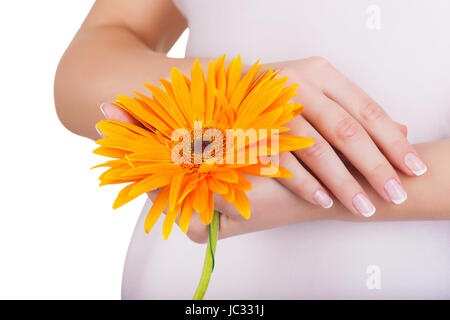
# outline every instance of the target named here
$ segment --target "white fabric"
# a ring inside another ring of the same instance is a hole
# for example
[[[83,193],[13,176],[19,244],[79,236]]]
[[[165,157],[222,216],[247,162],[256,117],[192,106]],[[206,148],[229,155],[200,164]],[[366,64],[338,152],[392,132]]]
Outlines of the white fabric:
[[[450,0],[377,0],[377,6],[370,6],[374,1],[348,0],[336,1],[330,0],[298,1],[278,0],[176,0],[175,2],[189,21],[190,35],[186,56],[199,57],[216,57],[226,53],[230,58],[240,53],[245,63],[251,63],[260,57],[265,62],[297,59],[312,56],[323,56],[358,84],[382,105],[395,120],[408,125],[410,142],[419,142],[450,138]],[[450,222],[404,222],[356,223],[325,221],[299,224],[219,241],[217,252],[217,263],[207,298],[291,299],[304,298],[450,298]],[[148,201],[137,225],[130,247],[124,273],[123,298],[190,298],[199,280],[205,248],[188,241],[176,227],[169,240],[164,242],[161,235],[162,221],[158,222],[149,236],[144,233],[143,222],[150,205]],[[381,289],[369,290],[366,284],[369,275],[366,271],[373,264],[381,269]]]

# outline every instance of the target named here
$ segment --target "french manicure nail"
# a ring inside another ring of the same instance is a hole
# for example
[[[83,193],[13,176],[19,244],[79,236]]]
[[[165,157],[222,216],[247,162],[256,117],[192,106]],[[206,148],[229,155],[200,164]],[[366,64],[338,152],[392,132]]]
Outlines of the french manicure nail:
[[[416,176],[420,176],[427,172],[427,167],[419,157],[412,153],[408,153],[407,155],[406,153],[404,160],[406,165]]]
[[[384,188],[389,197],[394,204],[400,204],[407,200],[407,194],[400,184],[396,179],[392,178],[385,183],[385,184]]]
[[[353,199],[353,204],[359,213],[365,217],[370,217],[375,213],[376,209],[375,207],[365,195],[361,193],[356,194]]]
[[[96,125],[95,128],[98,133],[100,137],[104,138],[105,136],[98,128]]]
[[[108,118],[105,112],[104,107],[106,104],[107,103],[102,103],[99,108],[100,108],[100,109],[102,113],[106,119]]]
[[[333,205],[333,201],[329,196],[327,193],[322,190],[317,190],[313,196],[314,200],[322,207],[326,209],[331,208]]]

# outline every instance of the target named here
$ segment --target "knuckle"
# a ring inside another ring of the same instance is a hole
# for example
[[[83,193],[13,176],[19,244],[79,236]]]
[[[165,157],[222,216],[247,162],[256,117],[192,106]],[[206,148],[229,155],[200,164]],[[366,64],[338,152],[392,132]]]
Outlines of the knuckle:
[[[386,173],[391,171],[389,165],[385,163],[380,163],[376,165],[368,170],[368,177],[373,178],[381,176],[384,176]]]
[[[280,75],[286,76],[291,82],[297,83],[299,80],[299,74],[296,70],[295,66],[283,66],[279,68]]]
[[[283,165],[284,164],[286,164],[290,162],[291,153],[289,152],[282,152],[277,155],[278,157],[279,163]]]
[[[336,126],[336,136],[341,140],[347,140],[357,136],[361,134],[362,130],[362,128],[357,121],[350,116],[345,116],[345,117],[338,121],[338,122]]]
[[[329,150],[328,147],[327,143],[323,140],[318,140],[320,141],[315,141],[314,144],[304,149],[301,149],[300,154],[302,156],[307,157],[305,158],[323,159],[327,154]]]
[[[207,230],[203,224],[199,221],[195,220],[196,221],[191,221],[187,234],[186,234],[189,239],[195,243],[200,244],[205,244],[208,240],[208,235]]]
[[[307,59],[310,64],[316,68],[318,68],[318,69],[331,67],[331,66],[330,62],[326,59],[322,57],[318,56],[314,56]]]
[[[385,118],[386,115],[384,111],[381,107],[380,105],[373,101],[370,101],[364,105],[361,109],[360,113],[362,118],[367,122],[372,122],[381,119]]]

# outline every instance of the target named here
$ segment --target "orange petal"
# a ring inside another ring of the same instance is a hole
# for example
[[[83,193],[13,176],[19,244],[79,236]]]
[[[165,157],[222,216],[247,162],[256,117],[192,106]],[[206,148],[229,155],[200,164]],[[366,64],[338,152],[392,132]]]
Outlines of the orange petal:
[[[239,178],[239,181],[235,184],[233,184],[234,187],[242,191],[250,191],[252,188],[252,186],[250,182],[244,175],[238,172],[236,172]]]
[[[197,185],[193,192],[193,207],[196,211],[200,213],[205,211],[207,206],[208,188],[207,184],[206,179],[202,179]]]
[[[121,174],[121,177],[125,177],[130,176],[147,174],[145,175],[154,174],[155,174],[163,172],[166,173],[171,172],[175,174],[178,171],[182,170],[180,166],[176,164],[172,163],[150,163],[152,164],[147,164],[128,169]]]
[[[153,203],[153,204],[147,216],[145,221],[144,228],[146,233],[149,233],[167,205],[169,198],[169,192],[170,188],[171,187],[167,186],[162,189]]]
[[[282,116],[283,110],[284,109],[279,108],[270,112],[264,113],[258,117],[252,122],[247,122],[250,124],[245,124],[245,128],[244,126],[243,129],[251,128],[255,129],[266,128],[266,129],[274,127],[274,126],[280,122],[276,121]]]
[[[279,175],[279,173],[278,172],[271,175],[263,174],[263,169],[267,169],[271,167],[271,165],[269,164],[254,164],[256,165],[252,165],[238,168],[237,170],[238,170],[242,173],[244,173],[250,175],[260,176],[269,177],[278,177]]]
[[[192,126],[192,124],[188,124],[182,112],[179,107],[170,95],[165,92],[159,88],[153,85],[149,84],[144,84],[152,93],[155,101],[161,104],[181,126],[186,128]]]
[[[241,214],[245,219],[249,219],[250,217],[250,204],[246,194],[242,191],[237,189],[235,189],[234,194],[235,194],[235,198],[233,202],[233,204],[235,207]]]
[[[223,195],[224,194],[228,193],[228,185],[220,180],[214,178],[210,176],[208,178],[207,176],[208,189],[215,193]]]
[[[291,99],[297,95],[298,84],[295,84],[284,88],[279,95],[272,103],[267,109],[269,111],[274,110],[274,109],[279,107],[288,103],[290,99]]]
[[[291,103],[277,108],[274,110],[283,110],[283,113],[275,123],[275,126],[280,126],[288,122],[294,118],[302,112],[304,108],[301,104],[293,103]]]
[[[161,152],[153,150],[152,151],[151,149],[144,152],[138,152],[129,154],[126,159],[130,161],[141,162],[161,163],[165,163],[167,164],[172,163],[171,156],[170,152]]]
[[[196,174],[193,174],[186,176],[181,190],[179,200],[178,198],[178,203],[181,204],[184,200],[197,186],[203,177],[200,177]]]
[[[191,96],[190,92],[183,75],[176,67],[172,67],[171,76],[172,84],[176,101],[178,105],[178,107],[184,115],[185,118],[191,126],[193,126],[194,118],[194,114],[191,101]]]
[[[127,129],[145,137],[152,138],[156,135],[151,131],[147,129],[141,127],[130,123],[116,120],[107,120],[107,122],[123,127]],[[105,121],[106,120],[102,120],[101,122]]]
[[[214,111],[215,107],[216,85],[214,70],[214,66],[212,61],[209,61],[206,84],[206,96],[205,113],[204,120],[205,118],[205,123],[208,124],[212,123]]]
[[[279,152],[294,151],[300,149],[306,148],[310,146],[314,143],[314,139],[307,137],[294,136],[285,134],[280,134],[279,136],[278,134],[279,148]]]
[[[269,106],[276,98],[282,90],[284,86],[284,82],[277,83],[278,81],[283,79],[278,79],[276,85],[268,84],[266,86],[262,86],[257,90],[253,96],[243,103],[239,110],[237,118],[233,128],[246,128],[248,124],[256,120]]]
[[[181,207],[181,205],[176,205],[172,208],[170,208],[170,199],[169,201],[169,208],[165,217],[163,225],[163,237],[166,241],[167,240],[170,234]]]
[[[159,174],[156,174],[148,177],[135,184],[131,190],[129,194],[132,198],[133,197],[137,196],[143,193],[149,192],[153,190],[167,185],[170,183],[173,176],[173,173],[163,173]]]
[[[291,178],[293,177],[291,172],[288,171],[288,170],[281,166],[279,166],[279,170],[277,174],[278,176],[278,178]]]
[[[268,81],[273,79],[278,73],[278,69],[277,71],[274,70],[269,66],[264,72],[260,73],[254,81],[253,81],[248,90],[248,92],[259,86]]]
[[[262,65],[259,65],[259,59],[249,70],[246,74],[239,82],[230,100],[230,107],[235,111],[237,111],[239,106],[244,98],[248,88],[255,77],[258,74],[262,67]]]
[[[99,180],[110,179],[115,179],[120,178],[120,175],[129,168],[128,167],[127,165],[122,165],[118,167],[112,167],[104,172],[99,176]]]
[[[191,90],[192,106],[194,114],[196,120],[204,121],[205,95],[205,80],[202,68],[200,64],[198,59],[195,59],[191,74],[192,83],[191,84]]]
[[[133,197],[129,196],[129,192],[131,189],[135,184],[136,183],[132,183],[123,188],[119,193],[113,204],[113,209],[116,209],[124,205],[132,200],[136,198],[137,197]]]
[[[175,97],[172,84],[171,83],[171,82],[164,79],[159,79],[159,80],[167,94],[175,101]]]
[[[185,174],[185,172],[181,172],[181,173],[176,174],[173,178],[170,185],[169,206],[169,211],[173,210],[177,204],[180,191],[183,182],[183,178]]]
[[[234,189],[232,186],[229,186],[228,191],[228,193],[221,196],[226,200],[226,201],[231,203],[234,202],[235,198],[235,194]]]
[[[146,139],[150,139],[150,141],[154,141],[154,134],[151,130],[144,129],[135,125],[126,123],[126,122],[107,120],[102,120],[96,124],[96,127],[103,133],[107,136],[121,135],[132,139],[136,139],[140,141],[149,141]]]
[[[130,154],[130,152],[125,150],[118,149],[110,147],[101,146],[101,147],[96,148],[93,152],[93,153],[98,155],[113,158],[122,159],[126,156],[124,155]]]
[[[185,233],[187,233],[190,221],[194,212],[194,210],[192,204],[192,197],[188,196],[184,201],[182,205],[179,222],[180,229]]]
[[[242,72],[242,64],[241,57],[238,55],[236,58],[231,61],[228,67],[226,75],[227,79],[227,85],[226,96],[228,100],[229,101],[237,86],[241,78]]]
[[[206,205],[205,209],[203,212],[199,212],[199,215],[200,219],[204,225],[209,225],[212,219],[214,211],[214,195],[212,192],[208,192],[208,195],[206,200],[205,198]]]
[[[112,137],[108,137],[97,140],[96,143],[102,146],[111,148],[120,149],[125,151],[136,152],[141,152],[149,148],[149,144],[143,143],[136,140],[128,139],[126,139],[116,136]]]
[[[152,113],[158,116],[160,120],[167,124],[167,126],[171,128],[173,130],[179,127],[180,125],[174,117],[161,105],[157,103],[152,99],[136,91],[133,91],[141,100],[148,107],[147,110],[149,109],[153,112]]]
[[[121,160],[111,160],[95,166],[94,166],[89,169],[92,169],[104,167],[114,167],[128,163],[124,160],[120,159]]]
[[[223,55],[223,56],[216,59],[214,66],[216,77],[216,88],[224,94],[226,93],[226,85],[227,87],[225,72],[225,55]]]
[[[159,131],[167,133],[173,131],[158,115],[153,113],[149,108],[147,108],[137,100],[124,95],[118,95],[117,98],[120,103],[116,104],[132,115],[142,123],[147,124],[154,128],[158,129]]]
[[[214,178],[227,182],[231,183],[235,183],[239,180],[238,176],[234,170],[230,169],[222,169],[218,170],[215,170],[211,172],[211,174]]]

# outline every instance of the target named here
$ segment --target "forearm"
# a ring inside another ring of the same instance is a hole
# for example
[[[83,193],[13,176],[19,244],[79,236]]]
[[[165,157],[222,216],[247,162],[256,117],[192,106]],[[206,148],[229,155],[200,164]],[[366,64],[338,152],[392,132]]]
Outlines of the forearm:
[[[400,205],[390,204],[383,200],[355,170],[353,172],[370,197],[377,209],[376,213],[369,219],[352,214],[336,200],[332,209],[323,209],[312,205],[292,194],[283,191],[266,178],[262,178],[255,187],[265,189],[267,194],[273,195],[273,204],[271,205],[262,199],[253,199],[250,194],[252,209],[252,217],[248,220],[234,219],[223,216],[221,221],[222,227],[222,237],[226,237],[301,222],[320,220],[339,220],[359,222],[417,220],[445,220],[450,219],[450,139],[420,144],[416,145],[417,150],[428,165],[428,172],[420,178],[408,177],[404,175],[400,177],[408,195],[407,201]],[[223,210],[232,210],[227,205]]]
[[[152,50],[131,31],[124,27],[111,25],[99,25],[81,28],[61,60],[56,76],[55,85],[55,103],[60,120],[67,128],[75,133],[92,138],[97,138],[97,133],[94,126],[102,117],[99,106],[102,102],[114,101],[117,94],[130,95],[132,90],[147,92],[144,83],[157,83],[160,78],[167,79],[170,75],[171,68],[175,66],[187,74],[193,62],[191,59],[172,59]]]

